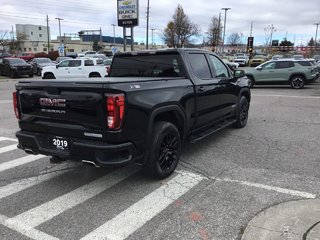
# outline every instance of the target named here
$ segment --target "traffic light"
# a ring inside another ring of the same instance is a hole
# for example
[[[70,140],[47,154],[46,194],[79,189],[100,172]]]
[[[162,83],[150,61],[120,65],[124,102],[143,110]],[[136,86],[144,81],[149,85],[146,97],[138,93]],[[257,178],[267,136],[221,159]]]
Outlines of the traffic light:
[[[248,37],[247,42],[247,52],[251,54],[253,51],[253,47],[254,37]]]

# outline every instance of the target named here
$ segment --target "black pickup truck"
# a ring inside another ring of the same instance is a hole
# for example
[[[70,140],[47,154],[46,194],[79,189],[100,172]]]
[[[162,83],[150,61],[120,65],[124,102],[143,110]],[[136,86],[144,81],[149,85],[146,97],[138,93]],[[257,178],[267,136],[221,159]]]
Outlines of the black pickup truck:
[[[16,90],[13,94],[15,115],[19,120],[20,131],[16,133],[19,142],[18,147],[31,154],[43,154],[51,156],[55,159],[65,159],[78,160],[98,166],[122,165],[131,162],[142,164],[146,172],[157,178],[165,178],[173,172],[178,164],[182,143],[186,141],[194,142],[231,125],[237,128],[243,128],[247,122],[251,95],[248,86],[248,81],[242,70],[231,71],[218,56],[213,53],[197,49],[167,49],[163,50],[125,53],[118,54],[114,56],[109,77],[104,79],[68,80],[64,81],[52,80],[20,81],[16,86]]]

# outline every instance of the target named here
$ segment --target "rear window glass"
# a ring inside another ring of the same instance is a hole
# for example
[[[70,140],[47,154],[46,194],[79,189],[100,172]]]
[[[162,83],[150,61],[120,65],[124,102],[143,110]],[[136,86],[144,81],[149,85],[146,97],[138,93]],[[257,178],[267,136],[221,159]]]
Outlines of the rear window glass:
[[[114,58],[112,68],[110,73],[110,77],[185,77],[185,73],[181,58],[178,53],[158,53],[154,54],[146,53],[145,53],[135,55],[131,54],[127,54],[119,55]]]
[[[299,64],[303,66],[312,66],[312,63],[308,61],[298,61]]]
[[[279,69],[286,68],[290,68],[294,66],[293,62],[291,61],[281,61],[276,63],[276,68]]]
[[[211,73],[208,62],[204,54],[200,53],[192,54],[194,53],[190,54],[190,59],[192,68],[197,77],[198,77],[201,79],[208,79],[212,78]]]

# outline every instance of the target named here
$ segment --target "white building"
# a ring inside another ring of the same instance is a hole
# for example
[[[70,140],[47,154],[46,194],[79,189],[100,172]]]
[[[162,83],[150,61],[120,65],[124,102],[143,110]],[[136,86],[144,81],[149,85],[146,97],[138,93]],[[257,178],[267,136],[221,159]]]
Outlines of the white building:
[[[26,36],[24,37],[26,38],[21,41],[22,42],[20,46],[20,51],[25,52],[34,52],[32,53],[41,52],[47,52],[48,42],[48,34],[49,36],[49,43],[50,41],[50,29],[45,26],[38,25],[24,24],[16,24],[16,34],[17,38],[21,37],[22,36]],[[54,49],[51,45],[49,50]]]

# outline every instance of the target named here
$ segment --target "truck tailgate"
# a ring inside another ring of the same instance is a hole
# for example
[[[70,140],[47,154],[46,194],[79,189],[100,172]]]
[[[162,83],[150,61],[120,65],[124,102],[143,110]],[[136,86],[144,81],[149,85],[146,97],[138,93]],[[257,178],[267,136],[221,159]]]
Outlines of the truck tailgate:
[[[104,93],[102,88],[103,84],[101,82],[85,83],[49,81],[40,82],[27,82],[25,85],[22,81],[16,86],[19,93],[19,101],[22,118],[21,116],[20,127],[24,130],[30,130],[39,132],[43,132],[67,135],[71,134],[75,136],[79,134],[83,136],[83,131],[87,129],[100,131],[106,129],[105,106],[105,100]],[[64,131],[65,128],[69,131]]]

